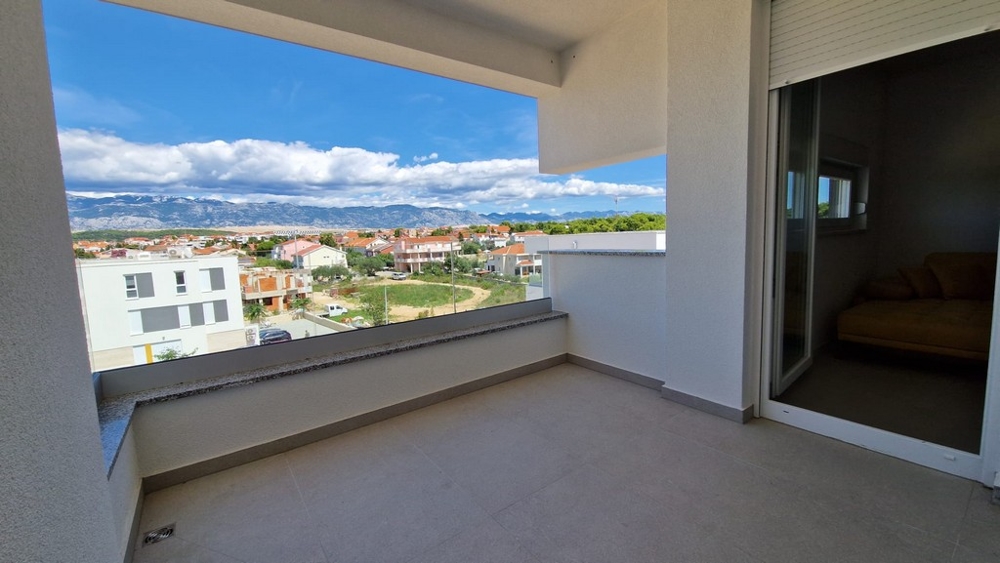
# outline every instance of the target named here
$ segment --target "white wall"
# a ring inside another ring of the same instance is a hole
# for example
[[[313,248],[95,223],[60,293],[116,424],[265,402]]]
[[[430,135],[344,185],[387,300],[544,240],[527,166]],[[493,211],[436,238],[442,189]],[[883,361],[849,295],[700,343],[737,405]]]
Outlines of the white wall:
[[[554,309],[570,313],[567,323],[567,349],[568,353],[624,370],[664,381],[666,325],[670,322],[666,312],[666,300],[662,289],[666,275],[666,258],[661,254],[642,256],[575,254],[545,254],[547,283]]]
[[[114,561],[118,554],[116,529],[101,450],[96,410],[75,273],[39,1],[0,2],[0,234],[0,241],[45,241],[46,252],[37,251],[38,245],[8,245],[0,278],[6,296],[0,314],[3,337],[0,341],[0,453],[0,561],[66,563]]]
[[[753,401],[752,383],[758,374],[744,376],[744,330],[759,330],[753,326],[745,327],[749,232],[748,190],[762,187],[747,188],[754,171],[749,165],[751,145],[751,66],[753,3],[718,0],[671,0],[668,4],[668,173],[667,177],[665,382],[668,388],[735,409],[743,409]]]
[[[525,246],[527,252],[534,254],[542,250],[570,250],[574,249],[585,250],[663,250],[665,246],[665,231],[643,231],[641,232],[583,233],[567,235],[553,235],[526,237]]]
[[[137,410],[133,423],[142,476],[150,476],[282,438],[431,393],[566,353],[566,320],[559,319],[484,336],[470,338],[236,388],[143,406]],[[510,354],[497,354],[496,350],[509,350]]]
[[[893,78],[888,89],[889,100],[886,145],[886,208],[892,211],[885,218],[885,227],[879,249],[880,269],[894,270],[896,266],[921,264],[926,253],[936,251],[969,251],[992,252],[996,247],[1000,207],[1000,80],[991,79],[1000,75],[1000,59],[995,50],[974,58],[970,56]]]
[[[625,16],[612,27],[564,51],[560,56],[562,82],[560,91],[538,98],[539,169],[547,173],[564,173],[663,154],[666,146],[667,54],[666,22],[667,16],[667,0],[653,0],[639,10]]]
[[[190,352],[196,349],[200,353],[215,351],[210,349],[208,335],[237,331],[242,331],[243,323],[237,260],[234,256],[184,259],[148,260],[130,259],[80,260],[77,265],[88,326],[90,345],[95,352],[165,342],[180,340],[183,352]],[[225,322],[132,335],[128,311],[156,307],[209,302],[226,299],[229,319]],[[154,297],[126,299],[124,276],[147,272],[153,275]],[[226,289],[213,291],[200,285],[200,269],[223,268]],[[176,292],[175,271],[184,271],[187,292],[181,295]]]
[[[126,433],[111,476],[108,480],[108,484],[112,503],[112,512],[118,539],[119,556],[117,560],[125,560],[126,552],[133,546],[128,542],[134,519],[138,518],[136,511],[138,499],[142,493],[142,484],[134,440],[134,431],[130,428]]]

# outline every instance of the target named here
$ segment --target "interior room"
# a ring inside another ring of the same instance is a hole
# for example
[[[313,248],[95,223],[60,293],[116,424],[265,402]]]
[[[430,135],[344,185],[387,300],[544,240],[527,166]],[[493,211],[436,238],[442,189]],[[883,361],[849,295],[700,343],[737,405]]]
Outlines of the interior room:
[[[811,310],[811,366],[775,398],[780,402],[971,453],[980,450],[995,279],[1000,203],[1000,83],[1000,33],[994,32],[930,48],[815,79],[818,96],[818,168],[817,213],[813,251]]]

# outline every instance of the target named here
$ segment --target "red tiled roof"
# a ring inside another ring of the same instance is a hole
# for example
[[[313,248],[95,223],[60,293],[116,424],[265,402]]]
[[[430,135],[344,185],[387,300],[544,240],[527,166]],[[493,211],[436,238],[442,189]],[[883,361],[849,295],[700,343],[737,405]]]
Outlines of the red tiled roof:
[[[508,246],[490,251],[490,254],[499,255],[512,255],[525,254],[525,247],[524,243],[516,243]]]

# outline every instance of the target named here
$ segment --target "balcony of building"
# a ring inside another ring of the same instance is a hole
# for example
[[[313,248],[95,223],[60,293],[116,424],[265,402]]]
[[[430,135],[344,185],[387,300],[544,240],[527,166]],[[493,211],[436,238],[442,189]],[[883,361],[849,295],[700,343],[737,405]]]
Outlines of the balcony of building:
[[[213,379],[190,382],[189,371],[207,371],[211,356],[198,369],[172,370],[169,363],[150,366],[160,372],[104,381],[103,426],[110,484],[120,505],[123,542],[136,561],[571,561],[989,561],[1000,553],[994,530],[1000,523],[1000,506],[990,504],[991,491],[976,483],[766,420],[741,424],[664,398],[661,366],[664,297],[644,288],[663,282],[665,254],[660,251],[603,251],[547,250],[546,299],[483,311],[467,328],[456,327],[463,315],[391,326],[383,344],[369,345],[374,329],[251,350],[215,359],[232,373]],[[173,525],[170,539],[144,545],[145,533]],[[144,382],[159,377],[168,386],[143,390]],[[601,309],[588,306],[596,292],[606,301]],[[129,506],[136,487],[142,487],[138,504]],[[310,345],[326,356],[304,351]]]

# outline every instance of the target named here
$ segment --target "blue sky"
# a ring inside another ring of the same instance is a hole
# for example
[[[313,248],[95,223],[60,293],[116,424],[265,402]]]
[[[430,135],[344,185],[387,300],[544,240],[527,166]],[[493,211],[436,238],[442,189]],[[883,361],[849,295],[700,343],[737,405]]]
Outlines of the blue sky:
[[[408,204],[465,208],[480,212],[528,211],[557,212],[613,209],[616,193],[621,211],[664,211],[665,156],[563,176],[538,175],[535,99],[93,0],[43,0],[43,4],[55,104],[68,191],[80,194],[148,193],[217,198],[232,201],[280,201],[327,206]]]

